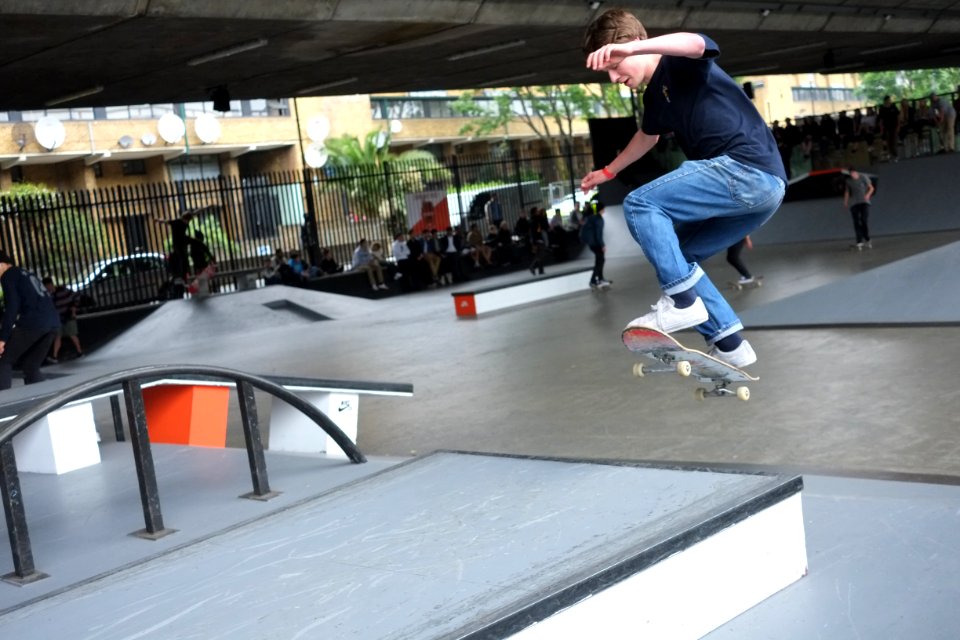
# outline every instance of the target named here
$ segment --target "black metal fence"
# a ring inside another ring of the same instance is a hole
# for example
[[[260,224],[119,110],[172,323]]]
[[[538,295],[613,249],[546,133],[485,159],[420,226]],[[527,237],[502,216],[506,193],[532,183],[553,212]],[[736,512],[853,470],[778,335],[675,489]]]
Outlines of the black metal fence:
[[[317,262],[321,248],[329,248],[338,262],[349,265],[354,247],[361,238],[383,246],[387,255],[395,233],[415,228],[467,227],[474,223],[487,230],[482,205],[496,192],[506,221],[512,226],[522,208],[559,206],[569,209],[580,177],[592,168],[590,155],[528,156],[511,153],[484,157],[457,157],[447,160],[422,160],[259,175],[18,196],[0,198],[0,248],[12,255],[18,264],[42,276],[49,276],[83,294],[88,311],[127,306],[168,297],[173,289],[168,259],[171,249],[170,222],[186,211],[201,211],[190,224],[190,236],[200,230],[217,260],[220,284],[229,288],[240,282],[234,278],[261,270],[277,249],[300,252],[308,262]]]

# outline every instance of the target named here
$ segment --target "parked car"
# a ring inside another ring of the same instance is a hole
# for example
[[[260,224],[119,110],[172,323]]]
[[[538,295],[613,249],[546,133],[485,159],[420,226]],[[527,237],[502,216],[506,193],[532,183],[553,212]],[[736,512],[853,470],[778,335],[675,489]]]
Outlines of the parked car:
[[[167,297],[169,275],[167,257],[159,253],[144,252],[104,259],[94,264],[84,278],[69,287],[81,295],[81,306],[101,309],[133,305],[161,300]]]

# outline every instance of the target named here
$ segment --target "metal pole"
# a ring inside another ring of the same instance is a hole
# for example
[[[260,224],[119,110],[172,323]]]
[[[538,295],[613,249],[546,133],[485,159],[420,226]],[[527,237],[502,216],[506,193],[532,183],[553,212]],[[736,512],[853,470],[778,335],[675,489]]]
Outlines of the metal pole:
[[[122,414],[118,397],[114,395],[110,397],[110,402],[115,432],[115,437],[117,442],[121,442],[125,441],[125,436],[123,427]]]
[[[139,380],[127,380],[122,382],[134,456],[145,523],[145,529],[134,532],[132,535],[149,539],[158,539],[174,532],[174,530],[164,528],[160,506],[158,488],[147,428],[144,400]]]
[[[236,386],[239,402],[241,417],[253,487],[253,491],[239,497],[260,500],[268,500],[280,494],[270,490],[263,448],[260,435],[258,416],[253,385],[246,381],[238,380]]]
[[[316,204],[314,200],[313,183],[314,172],[307,166],[305,156],[297,98],[292,98],[293,108],[298,136],[298,145],[301,157],[301,164],[306,205],[306,219],[304,223],[308,228],[309,246],[304,248],[308,255],[310,264],[314,266],[319,264],[321,258],[320,251]]]
[[[2,580],[13,584],[22,585],[39,580],[48,576],[35,570],[34,563],[16,464],[13,445],[10,440],[0,445],[0,493],[3,503],[14,566],[14,572],[3,576]]]

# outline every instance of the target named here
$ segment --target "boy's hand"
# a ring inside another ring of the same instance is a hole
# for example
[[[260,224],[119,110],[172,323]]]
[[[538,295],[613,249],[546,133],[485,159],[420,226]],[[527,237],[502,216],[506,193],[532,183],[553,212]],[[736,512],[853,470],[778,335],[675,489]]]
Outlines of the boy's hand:
[[[631,43],[611,43],[604,46],[590,54],[587,58],[586,67],[595,71],[606,71],[620,63],[624,59],[632,54],[632,50]]]
[[[582,179],[580,187],[583,192],[586,193],[591,189],[611,179],[606,176],[602,170],[597,170],[589,173]]]

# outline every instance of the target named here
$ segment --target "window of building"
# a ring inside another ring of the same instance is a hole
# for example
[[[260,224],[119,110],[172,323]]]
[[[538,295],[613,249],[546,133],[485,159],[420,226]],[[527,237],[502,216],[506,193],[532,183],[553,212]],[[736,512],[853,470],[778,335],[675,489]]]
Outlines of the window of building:
[[[10,168],[11,180],[14,183],[21,183],[25,182],[22,166],[16,165]]]
[[[831,88],[821,87],[793,87],[791,91],[794,102],[827,101],[850,101],[855,100],[854,89],[850,88],[835,87]]]
[[[150,119],[153,117],[152,106],[148,104],[144,104],[142,105],[133,105],[129,106],[129,117],[132,119]]]
[[[141,159],[133,159],[129,160],[121,161],[122,174],[126,176],[139,175],[147,175],[147,169],[145,160]]]
[[[69,120],[94,120],[94,109],[87,107],[81,107],[79,108],[71,108],[69,111]]]
[[[239,110],[243,117],[284,117],[289,116],[289,104],[287,99],[253,99],[239,101]],[[232,102],[230,108],[234,108]]]
[[[218,178],[221,174],[219,159],[216,155],[190,155],[177,158],[167,163],[168,171],[172,181],[207,179]]]

